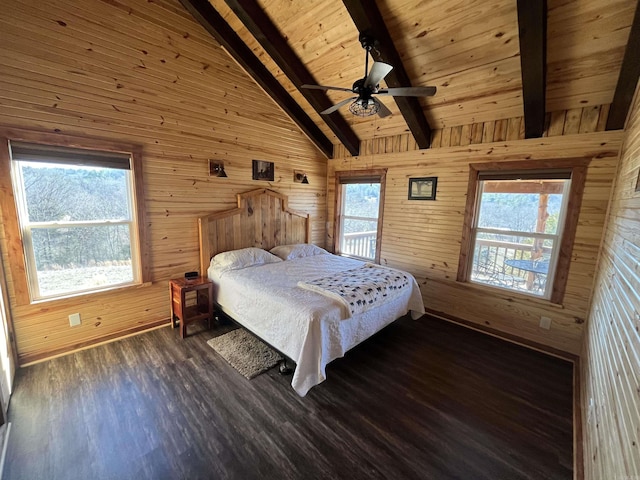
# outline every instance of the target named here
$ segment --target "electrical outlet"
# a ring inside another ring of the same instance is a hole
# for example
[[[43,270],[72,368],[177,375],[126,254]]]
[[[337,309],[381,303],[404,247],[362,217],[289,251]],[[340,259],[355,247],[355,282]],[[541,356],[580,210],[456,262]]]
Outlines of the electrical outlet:
[[[69,322],[71,327],[77,326],[81,324],[81,318],[79,313],[77,313],[69,315]]]
[[[551,326],[551,323],[552,321],[550,317],[541,316],[540,318],[540,322],[539,326],[544,329],[549,330]]]

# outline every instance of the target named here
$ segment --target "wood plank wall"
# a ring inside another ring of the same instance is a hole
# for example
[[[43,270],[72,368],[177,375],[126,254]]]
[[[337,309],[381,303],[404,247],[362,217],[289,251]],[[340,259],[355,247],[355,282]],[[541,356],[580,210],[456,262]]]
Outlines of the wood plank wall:
[[[463,146],[485,143],[521,140],[525,138],[523,117],[516,117],[507,119],[487,122],[482,122],[432,130],[431,148]],[[543,138],[571,134],[598,132],[605,131],[610,105],[606,104],[553,112],[546,114]],[[372,154],[406,152],[419,149],[411,133],[368,139],[361,142],[360,151],[362,155]],[[350,155],[343,145],[339,144],[334,147],[334,158],[343,158]]]
[[[583,421],[585,480],[615,479],[640,479],[640,192],[638,184],[640,177],[640,87],[636,92],[635,105],[627,123],[625,139],[608,218],[591,313],[588,322],[581,362],[582,368],[582,417]]]
[[[51,2],[4,0],[0,22],[0,125],[136,143],[142,146],[148,223],[150,235],[152,285],[140,288],[28,305],[16,305],[6,248],[2,248],[20,362],[24,363],[85,346],[168,320],[169,312],[167,280],[199,268],[197,217],[210,212],[235,207],[236,193],[267,187],[289,195],[291,208],[312,215],[312,240],[322,246],[325,239],[326,209],[326,161],[286,115],[252,81],[175,0],[140,1],[62,0]],[[275,162],[275,182],[252,181],[252,158]],[[228,178],[208,177],[208,158],[223,160]],[[293,182],[294,169],[308,173],[309,186]],[[67,315],[80,312],[83,325],[70,329]],[[6,247],[5,233],[0,227],[0,239]]]
[[[335,171],[381,168],[388,168],[384,208],[381,261],[386,264],[406,269],[418,278],[427,308],[443,316],[453,317],[511,336],[575,355],[580,353],[583,328],[587,316],[594,279],[595,269],[611,188],[623,132],[591,132],[548,137],[540,139],[514,140],[418,150],[405,149],[396,137],[384,141],[385,153],[376,151],[357,157],[344,156],[329,161],[328,192],[328,206],[335,203]],[[593,159],[588,172],[563,305],[555,305],[546,301],[467,284],[460,284],[456,281],[468,181],[469,163],[504,160],[588,157]],[[438,176],[437,201],[407,201],[408,177]],[[551,330],[539,329],[541,315],[552,318]],[[334,212],[329,208],[328,236],[333,232]],[[327,245],[332,245],[334,239],[328,238]]]

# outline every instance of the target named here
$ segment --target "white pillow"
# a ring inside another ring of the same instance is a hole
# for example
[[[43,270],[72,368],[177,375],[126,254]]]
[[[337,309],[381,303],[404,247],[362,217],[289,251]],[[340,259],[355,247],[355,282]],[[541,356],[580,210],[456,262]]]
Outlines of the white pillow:
[[[214,256],[211,262],[211,267],[219,274],[247,267],[261,265],[271,263],[281,262],[282,259],[262,249],[253,247],[220,253]]]
[[[327,251],[313,244],[293,244],[291,245],[286,245],[274,247],[270,252],[284,260],[289,260],[297,258],[324,254],[328,254]]]

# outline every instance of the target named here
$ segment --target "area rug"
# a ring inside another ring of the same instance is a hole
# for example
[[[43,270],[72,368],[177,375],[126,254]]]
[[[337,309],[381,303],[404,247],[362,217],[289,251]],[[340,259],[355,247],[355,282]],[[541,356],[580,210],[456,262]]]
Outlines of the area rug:
[[[239,328],[232,331],[211,339],[207,343],[233,367],[241,374],[248,379],[252,379],[276,365],[284,357],[243,328]]]

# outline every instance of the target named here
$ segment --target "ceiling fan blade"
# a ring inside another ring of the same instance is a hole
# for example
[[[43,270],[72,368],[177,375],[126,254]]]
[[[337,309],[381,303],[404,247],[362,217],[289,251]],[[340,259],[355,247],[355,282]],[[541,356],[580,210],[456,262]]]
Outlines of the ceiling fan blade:
[[[386,77],[386,76],[393,68],[392,66],[382,62],[375,62],[372,66],[370,71],[366,79],[365,78],[364,86],[373,89],[378,85],[380,81]]]
[[[381,90],[375,93],[377,95],[386,95],[403,97],[408,96],[431,96],[435,95],[437,89],[433,85],[428,87],[403,87],[389,88]]]
[[[327,86],[316,85],[303,84],[300,88],[310,89],[323,90],[336,90],[341,91],[352,92],[352,89],[343,87]]]
[[[392,114],[392,112],[388,109],[384,103],[378,100],[375,101],[377,101],[379,105],[379,109],[378,114],[380,118],[384,118]]]
[[[323,111],[319,113],[322,114],[330,114],[336,111],[343,106],[354,100],[358,98],[359,97],[352,97],[342,101]]]

